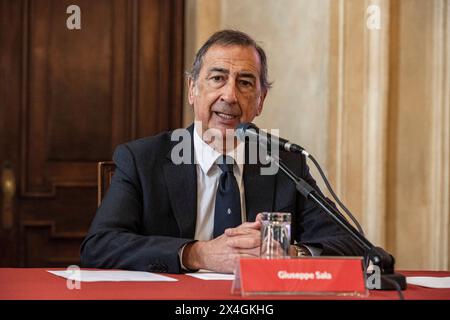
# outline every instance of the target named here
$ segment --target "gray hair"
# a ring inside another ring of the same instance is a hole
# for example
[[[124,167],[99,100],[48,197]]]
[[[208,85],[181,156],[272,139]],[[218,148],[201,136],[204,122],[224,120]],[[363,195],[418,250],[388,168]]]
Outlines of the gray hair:
[[[211,46],[216,45],[229,46],[233,45],[244,46],[249,46],[255,48],[259,56],[261,66],[260,83],[263,89],[267,90],[271,88],[272,83],[268,81],[268,75],[267,58],[263,49],[247,34],[243,32],[235,30],[223,30],[215,33],[206,41],[196,54],[191,70],[186,74],[195,81],[197,80],[201,69],[204,56]]]

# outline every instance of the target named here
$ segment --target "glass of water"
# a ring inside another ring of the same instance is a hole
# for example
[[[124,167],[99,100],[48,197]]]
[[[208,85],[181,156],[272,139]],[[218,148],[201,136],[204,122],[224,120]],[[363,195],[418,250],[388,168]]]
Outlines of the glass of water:
[[[283,212],[263,212],[262,215],[261,240],[260,257],[268,259],[286,258],[289,257],[289,252],[291,232],[291,214]]]

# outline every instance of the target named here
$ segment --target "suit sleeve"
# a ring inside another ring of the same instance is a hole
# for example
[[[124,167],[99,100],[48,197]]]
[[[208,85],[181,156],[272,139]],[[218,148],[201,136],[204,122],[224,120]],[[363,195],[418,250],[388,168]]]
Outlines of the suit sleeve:
[[[317,247],[322,249],[321,255],[326,256],[360,256],[364,255],[364,251],[330,216],[315,204],[312,200],[306,199],[299,195],[298,201],[302,219],[300,220],[302,233],[300,239],[300,243],[308,246]],[[310,173],[305,159],[303,162],[302,178],[310,185],[331,204],[336,207],[334,203],[323,195]]]
[[[178,273],[182,272],[179,259],[178,252],[184,245],[193,240],[165,236],[147,235],[140,234],[142,211],[142,191],[133,155],[130,149],[125,144],[116,148],[113,158],[116,165],[116,169],[109,189],[97,211],[88,233],[81,246],[81,263],[83,267],[100,268],[113,268],[144,271]]]

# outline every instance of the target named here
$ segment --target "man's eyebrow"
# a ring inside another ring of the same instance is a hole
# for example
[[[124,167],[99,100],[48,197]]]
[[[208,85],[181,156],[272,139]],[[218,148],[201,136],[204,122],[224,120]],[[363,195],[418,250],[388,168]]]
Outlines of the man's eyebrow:
[[[218,72],[228,74],[231,72],[227,69],[219,67],[213,67],[209,69],[208,70],[208,74],[215,72]],[[258,77],[255,74],[249,71],[241,71],[243,72],[239,72],[238,76],[241,77],[243,77],[255,79]]]
[[[258,77],[254,76],[256,75],[250,72],[240,72],[239,75],[241,77],[246,77],[255,79]]]
[[[213,67],[209,69],[208,72],[210,73],[215,72],[219,72],[229,74],[229,70],[228,70],[224,68],[217,67]]]

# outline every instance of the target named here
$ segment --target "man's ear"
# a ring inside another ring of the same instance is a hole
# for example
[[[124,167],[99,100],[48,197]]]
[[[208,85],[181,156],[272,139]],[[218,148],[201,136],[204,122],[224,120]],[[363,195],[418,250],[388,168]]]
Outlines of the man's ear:
[[[267,94],[267,90],[263,90],[261,95],[259,103],[257,109],[257,114],[255,115],[259,116],[262,112],[265,99]]]
[[[190,105],[192,106],[194,104],[195,88],[195,81],[190,77],[189,76],[188,83],[188,100]]]

